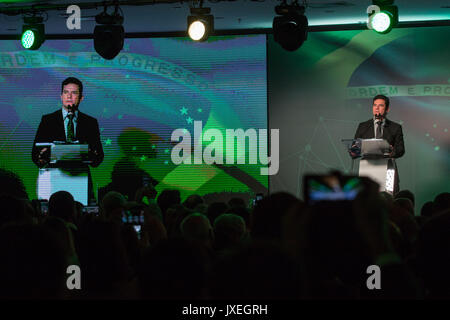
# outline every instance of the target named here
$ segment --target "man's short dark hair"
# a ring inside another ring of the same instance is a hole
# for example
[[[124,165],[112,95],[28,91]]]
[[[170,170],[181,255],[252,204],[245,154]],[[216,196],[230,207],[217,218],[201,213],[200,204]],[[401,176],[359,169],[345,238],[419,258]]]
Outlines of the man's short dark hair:
[[[82,82],[78,79],[74,77],[67,77],[62,83],[61,89],[61,93],[63,92],[64,88],[65,85],[70,84],[74,84],[78,85],[79,90],[80,94],[80,96],[83,96],[83,86]]]
[[[390,108],[389,107],[389,98],[387,96],[383,95],[379,94],[381,95],[377,95],[373,98],[373,102],[378,99],[383,99],[385,101],[386,109]]]

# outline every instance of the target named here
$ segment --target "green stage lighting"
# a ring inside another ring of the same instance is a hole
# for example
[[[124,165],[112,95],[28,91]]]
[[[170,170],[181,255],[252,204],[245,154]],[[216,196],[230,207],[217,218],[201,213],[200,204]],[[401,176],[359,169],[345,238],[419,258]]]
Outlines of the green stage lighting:
[[[35,50],[39,49],[42,44],[45,40],[45,31],[44,24],[42,24],[43,18],[41,17],[24,17],[24,23],[22,31],[21,39],[21,43],[24,48],[30,50]]]
[[[374,14],[374,16],[372,19],[372,25],[373,29],[377,32],[384,32],[389,28],[391,24],[392,16],[388,13],[383,12],[379,12],[379,13]]]
[[[398,7],[393,5],[392,6],[393,1],[385,0],[374,0],[373,4],[378,6],[380,9],[369,14],[369,19],[370,27],[376,32],[381,34],[385,34],[391,31],[393,27],[395,27],[398,23]]]

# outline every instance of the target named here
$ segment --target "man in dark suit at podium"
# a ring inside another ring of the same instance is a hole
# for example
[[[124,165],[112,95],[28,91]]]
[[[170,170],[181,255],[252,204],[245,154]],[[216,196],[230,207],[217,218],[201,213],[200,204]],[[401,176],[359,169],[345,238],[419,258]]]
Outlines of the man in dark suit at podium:
[[[404,155],[405,151],[402,128],[403,126],[386,118],[389,111],[389,98],[383,95],[376,95],[373,99],[372,112],[373,116],[370,120],[360,123],[355,134],[355,139],[361,138],[362,139],[371,139],[375,138],[384,139],[390,144],[391,148],[390,156],[393,158],[398,158]],[[394,189],[394,194],[399,191],[399,182],[398,173],[396,169],[396,173]]]
[[[89,144],[89,160],[93,160],[91,166],[96,167],[103,161],[104,155],[102,145],[100,139],[100,133],[98,123],[96,119],[83,113],[78,110],[79,105],[83,99],[83,86],[80,80],[73,77],[69,77],[62,82],[61,93],[62,108],[52,113],[43,116],[36,134],[32,150],[32,160],[40,168],[48,164],[49,160],[49,150],[46,148],[39,149],[35,144],[41,142],[66,141],[66,142],[79,141],[80,144]]]
[[[76,142],[82,144],[88,144],[88,158],[91,162],[91,167],[98,167],[103,160],[104,154],[101,142],[98,121],[94,118],[78,110],[79,105],[83,99],[83,86],[81,81],[73,77],[69,77],[62,82],[61,93],[62,108],[50,114],[43,115],[35,137],[32,149],[32,160],[40,169],[49,165],[50,159],[50,151],[47,147],[42,148],[36,147],[36,143],[45,143],[57,141],[69,142]],[[83,165],[88,174],[88,202],[95,201],[92,184],[92,179],[88,165]],[[77,170],[69,164],[66,169],[73,170]]]

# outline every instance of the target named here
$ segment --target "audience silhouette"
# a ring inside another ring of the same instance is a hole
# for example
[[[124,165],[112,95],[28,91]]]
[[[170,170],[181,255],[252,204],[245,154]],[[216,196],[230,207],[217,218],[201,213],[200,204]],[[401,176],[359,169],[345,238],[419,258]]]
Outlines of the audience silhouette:
[[[81,203],[75,201],[69,191],[58,191],[50,196],[47,214],[40,200],[30,200],[20,176],[0,168],[0,200],[3,205],[0,214],[0,298],[5,299],[137,299],[166,300],[268,299],[272,300],[299,299],[449,299],[450,293],[450,192],[442,192],[416,210],[416,198],[410,190],[403,190],[394,195],[378,191],[378,184],[368,179],[360,178],[363,187],[353,201],[326,201],[310,204],[289,193],[281,192],[268,195],[256,202],[228,193],[228,200],[210,195],[192,194],[182,201],[179,189],[165,189],[157,193],[154,187],[157,182],[151,180],[149,185],[141,185],[141,172],[129,187],[125,178],[121,176],[100,195],[98,212],[87,212]],[[75,264],[81,269],[81,289],[72,291],[66,287],[66,268]],[[382,290],[372,290],[367,286],[369,265],[379,267],[382,274]]]

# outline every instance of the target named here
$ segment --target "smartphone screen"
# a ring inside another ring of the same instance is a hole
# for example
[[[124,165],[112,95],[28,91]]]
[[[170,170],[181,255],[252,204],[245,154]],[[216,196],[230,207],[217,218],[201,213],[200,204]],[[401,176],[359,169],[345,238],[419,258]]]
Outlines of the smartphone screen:
[[[255,197],[252,202],[253,206],[254,206],[265,197],[264,196],[262,193],[257,193],[255,196]]]
[[[148,176],[143,176],[142,179],[143,186],[148,187],[150,183],[150,180]]]
[[[361,190],[362,185],[359,177],[353,176],[343,176],[339,177],[334,175],[326,175],[320,176],[304,176],[304,196],[306,204],[312,204],[324,201],[350,201],[354,199]]]
[[[41,214],[44,215],[48,215],[48,202],[46,201],[41,201],[40,204]]]
[[[82,211],[84,212],[82,213],[85,213],[97,215],[99,214],[99,207],[97,206],[85,206]]]
[[[123,223],[129,225],[133,226],[133,227],[137,234],[139,240],[141,236],[141,228],[144,222],[144,211],[141,209],[131,209],[133,210],[128,210],[123,212],[122,219]]]
[[[141,225],[135,225],[133,226],[137,234],[139,240],[141,236]]]

